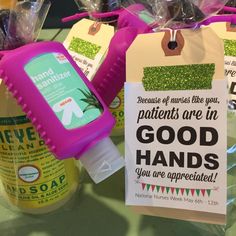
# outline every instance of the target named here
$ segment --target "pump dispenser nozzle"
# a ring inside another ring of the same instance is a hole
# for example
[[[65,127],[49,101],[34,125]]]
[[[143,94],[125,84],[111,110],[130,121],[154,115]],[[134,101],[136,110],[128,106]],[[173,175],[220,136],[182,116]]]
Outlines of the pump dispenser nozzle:
[[[87,171],[88,173],[95,183],[99,183],[107,178],[123,167],[124,167],[124,159],[120,154],[116,147],[113,143],[110,138],[105,138],[93,147],[88,150],[80,159],[81,162]]]

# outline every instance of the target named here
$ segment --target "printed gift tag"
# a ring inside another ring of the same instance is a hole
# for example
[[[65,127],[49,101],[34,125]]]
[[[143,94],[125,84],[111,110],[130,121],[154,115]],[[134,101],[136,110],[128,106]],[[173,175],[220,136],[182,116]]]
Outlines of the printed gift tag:
[[[86,19],[82,19],[72,27],[72,28],[64,43],[64,45],[89,80],[91,80],[101,64],[105,56],[109,46],[111,40],[114,35],[114,27],[112,26]]]
[[[226,153],[227,143],[226,135],[227,129],[227,84],[224,76],[223,43],[212,30],[207,28],[199,31],[186,30],[178,31],[177,36],[178,48],[172,51],[167,46],[169,42],[168,32],[145,35],[139,35],[127,52],[127,81],[125,87],[125,128],[126,184],[126,205],[135,206],[135,210],[139,213],[179,219],[222,224],[226,222],[226,167],[227,157]]]
[[[216,23],[211,25],[211,28],[216,32],[218,36],[224,40],[225,56],[225,76],[228,82],[228,90],[229,94],[228,99],[229,103],[228,104],[228,128],[227,132],[228,138],[228,145],[229,147],[233,146],[236,142],[236,131],[235,133],[236,127],[236,93],[236,31],[235,26],[231,26],[230,23]]]

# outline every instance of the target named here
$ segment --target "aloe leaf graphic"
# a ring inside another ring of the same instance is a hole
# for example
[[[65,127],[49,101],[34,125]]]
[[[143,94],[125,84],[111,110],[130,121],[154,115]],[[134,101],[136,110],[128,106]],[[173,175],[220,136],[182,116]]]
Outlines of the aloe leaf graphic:
[[[85,98],[80,99],[80,101],[81,101],[88,104],[86,108],[85,108],[83,112],[85,112],[92,109],[99,109],[101,112],[103,108],[102,107],[100,103],[97,99],[94,94],[93,94],[89,91],[80,89],[80,88],[77,89],[83,94]]]
[[[86,111],[94,109],[94,106],[93,105],[89,105],[83,110],[84,114]]]
[[[85,93],[87,92],[79,88],[78,90],[82,93],[83,93],[83,94],[86,98],[90,98],[91,97],[89,92]]]
[[[86,103],[93,103],[94,100],[92,99],[88,99],[84,98],[86,99],[79,99],[82,101]]]

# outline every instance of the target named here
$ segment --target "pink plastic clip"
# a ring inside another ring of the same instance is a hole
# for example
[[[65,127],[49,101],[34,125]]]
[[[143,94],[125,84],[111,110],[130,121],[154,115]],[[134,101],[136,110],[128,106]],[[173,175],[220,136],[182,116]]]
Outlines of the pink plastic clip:
[[[65,23],[70,21],[79,20],[85,17],[87,17],[91,15],[93,17],[97,19],[100,18],[105,18],[117,16],[117,17],[119,16],[121,12],[123,12],[124,9],[119,9],[121,10],[117,10],[110,12],[101,13],[93,12],[89,14],[89,12],[86,12],[78,13],[74,15],[66,17],[62,19],[62,22]]]
[[[228,12],[236,13],[236,8],[232,7],[225,6],[223,9],[223,11]]]
[[[74,20],[79,20],[85,17],[91,16],[96,19],[106,18],[113,17],[117,17],[117,28],[120,29],[126,27],[134,27],[138,29],[139,33],[152,32],[154,27],[152,24],[154,23],[155,19],[153,19],[153,22],[147,23],[138,15],[143,12],[149,13],[145,6],[141,4],[133,4],[128,7],[117,10],[110,12],[101,13],[97,12],[89,13],[88,12],[78,13],[72,16],[67,17],[62,19],[62,22],[66,22]]]
[[[229,22],[233,24],[236,24],[236,15],[234,14],[232,15],[221,15],[213,16],[202,22],[198,25],[198,27],[202,26],[206,26],[212,24],[212,23],[223,22]]]

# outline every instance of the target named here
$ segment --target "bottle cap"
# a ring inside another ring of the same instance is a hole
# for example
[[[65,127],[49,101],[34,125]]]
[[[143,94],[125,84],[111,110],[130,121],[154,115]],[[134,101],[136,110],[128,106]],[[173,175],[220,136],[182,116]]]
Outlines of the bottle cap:
[[[87,151],[80,159],[81,162],[94,182],[97,183],[101,182],[112,175],[113,174],[124,166],[124,159],[120,154],[118,150],[111,140],[110,138],[105,138],[96,145]]]

